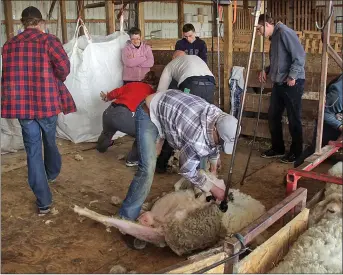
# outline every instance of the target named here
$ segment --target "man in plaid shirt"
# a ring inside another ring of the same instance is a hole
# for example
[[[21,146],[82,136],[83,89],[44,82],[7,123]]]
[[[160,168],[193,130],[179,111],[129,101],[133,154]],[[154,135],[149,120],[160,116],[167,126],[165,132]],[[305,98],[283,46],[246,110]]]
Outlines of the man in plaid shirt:
[[[71,95],[63,83],[70,72],[70,63],[67,55],[59,39],[53,35],[44,33],[44,23],[41,12],[36,8],[31,6],[23,10],[21,21],[24,26],[25,30],[5,43],[3,47],[3,65],[1,105],[1,114],[2,118],[18,119],[22,129],[23,139],[27,155],[28,177],[28,182],[36,197],[39,213],[44,214],[49,213],[52,197],[48,183],[54,181],[61,171],[61,157],[56,144],[56,128],[57,116],[61,111],[65,114],[77,111]],[[44,147],[44,161],[42,153],[42,138]]]
[[[199,97],[191,94],[187,94],[177,90],[168,90],[148,96],[139,106],[136,111],[136,136],[139,158],[138,170],[135,175],[128,192],[119,212],[120,216],[125,219],[134,220],[138,218],[142,205],[147,197],[151,187],[155,170],[157,156],[161,147],[161,141],[165,140],[175,149],[180,150],[180,174],[205,192],[211,192],[213,196],[220,200],[224,199],[223,181],[218,179],[212,180],[205,174],[197,170],[201,158],[209,157],[211,164],[210,170],[215,170],[220,148],[226,153],[231,155],[237,126],[237,119],[223,112],[218,108]],[[129,246],[136,249],[143,249],[146,243],[125,234],[124,239]]]

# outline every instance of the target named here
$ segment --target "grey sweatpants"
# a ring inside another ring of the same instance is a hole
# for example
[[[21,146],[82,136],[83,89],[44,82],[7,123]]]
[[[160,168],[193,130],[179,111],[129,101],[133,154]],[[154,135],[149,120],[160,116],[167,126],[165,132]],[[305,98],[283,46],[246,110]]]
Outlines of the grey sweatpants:
[[[98,139],[97,145],[96,149],[100,152],[105,152],[112,142],[112,138],[114,134],[118,131],[122,132],[134,138],[136,134],[135,129],[135,119],[132,112],[126,107],[122,105],[117,105],[113,103],[103,112],[103,130],[101,134]],[[127,161],[138,161],[137,145],[135,140],[132,146],[132,148],[127,157]]]

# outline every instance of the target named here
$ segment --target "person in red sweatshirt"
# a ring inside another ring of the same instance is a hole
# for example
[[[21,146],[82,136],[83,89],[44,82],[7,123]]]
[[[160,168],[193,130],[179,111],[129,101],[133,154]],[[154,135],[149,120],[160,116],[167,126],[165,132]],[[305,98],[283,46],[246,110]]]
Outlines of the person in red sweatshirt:
[[[158,80],[154,72],[150,71],[145,76],[142,82],[131,82],[122,86],[107,93],[101,92],[100,95],[105,102],[112,101],[111,105],[103,112],[103,130],[97,141],[97,150],[102,153],[107,151],[107,148],[113,144],[112,137],[118,131],[122,132],[130,136],[135,137],[136,134],[134,114],[139,104],[149,95],[155,92]],[[134,141],[131,152],[129,152],[126,161],[126,165],[130,167],[138,165],[138,154],[136,141]]]

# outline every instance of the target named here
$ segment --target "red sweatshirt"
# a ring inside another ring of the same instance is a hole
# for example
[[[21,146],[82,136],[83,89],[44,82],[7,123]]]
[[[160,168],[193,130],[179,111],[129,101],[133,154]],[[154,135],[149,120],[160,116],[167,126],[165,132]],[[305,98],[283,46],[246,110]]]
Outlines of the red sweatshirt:
[[[124,105],[133,112],[135,112],[139,104],[149,95],[155,92],[150,85],[140,82],[131,82],[119,88],[113,90],[107,94],[108,101],[109,100],[113,100],[114,103],[118,104],[122,104]]]

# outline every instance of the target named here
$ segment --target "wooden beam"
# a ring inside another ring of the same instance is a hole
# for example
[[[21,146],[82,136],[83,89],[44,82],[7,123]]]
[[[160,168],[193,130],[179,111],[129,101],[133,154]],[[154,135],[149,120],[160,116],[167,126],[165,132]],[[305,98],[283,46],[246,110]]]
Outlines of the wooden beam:
[[[224,33],[224,73],[223,84],[224,82],[223,89],[223,99],[224,111],[228,113],[229,112],[230,102],[230,97],[229,80],[233,64],[233,10],[232,5],[228,5],[230,6],[225,6],[223,7],[224,11],[224,21],[225,19],[224,26],[225,26]]]
[[[302,110],[301,114],[302,118],[307,119],[314,120],[317,116],[318,110],[314,107],[318,104],[318,100],[302,99]],[[255,94],[247,93],[244,107],[244,111],[249,112],[258,112],[259,94]],[[262,95],[261,108],[261,113],[268,113],[268,111],[270,104],[270,95]],[[286,109],[283,114],[286,115]]]
[[[106,22],[106,29],[107,35],[111,34],[115,32],[115,14],[114,9],[115,11],[115,6],[113,2],[111,1],[105,1]]]
[[[178,29],[178,37],[181,38],[182,38],[183,33],[182,30],[184,23],[184,2],[183,0],[179,0],[178,3],[178,26],[179,24]]]
[[[240,261],[237,268],[237,273],[242,274],[254,273],[255,274],[261,274],[268,273],[287,253],[291,244],[295,242],[298,238],[307,228],[309,213],[309,209],[305,208],[290,222],[283,227],[275,234],[260,246],[258,247],[251,253]]]
[[[323,132],[324,116],[325,105],[326,93],[327,73],[328,69],[328,57],[327,46],[330,45],[330,34],[331,20],[329,20],[323,31],[324,32],[323,43],[323,48],[321,64],[321,80],[319,88],[319,101],[317,131],[316,144],[316,148],[315,153],[319,154],[321,153]],[[326,10],[325,15],[327,18],[330,14],[332,6],[332,0],[326,2]]]
[[[242,117],[242,127],[241,134],[244,135],[249,136],[253,136],[254,134],[254,130],[256,122],[255,118]],[[271,138],[270,133],[268,122],[269,121],[260,119],[259,124],[256,135],[258,137],[269,139]],[[314,125],[309,123],[310,122],[302,121],[305,122],[303,126],[303,135],[304,143],[307,144],[311,144],[312,142]],[[289,132],[289,125],[283,121],[282,125],[283,131],[283,136],[285,141],[291,141],[292,139]]]
[[[145,37],[145,26],[144,22],[145,24],[144,17],[144,2],[139,2],[138,5],[138,26],[141,31],[141,36],[143,40]]]
[[[81,17],[81,18],[85,23],[85,17],[84,4],[84,0],[77,0],[76,5],[77,3],[77,16],[80,17]],[[83,27],[82,29],[81,27],[79,34],[79,36],[84,35]]]
[[[91,3],[84,6],[84,9],[88,9],[101,7],[105,7],[107,3],[108,2],[112,3],[112,1],[104,1],[106,2]]]
[[[4,5],[5,23],[6,28],[6,32],[7,40],[8,40],[14,36],[13,16],[12,5],[11,0],[5,0],[3,1]]]
[[[62,36],[62,40],[64,44],[68,42],[67,32],[67,28],[66,11],[66,7],[65,2],[64,0],[60,0],[60,10],[61,22]]]

